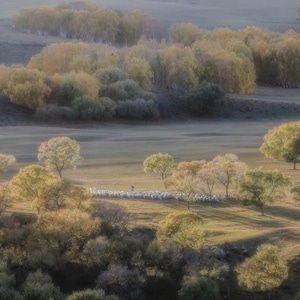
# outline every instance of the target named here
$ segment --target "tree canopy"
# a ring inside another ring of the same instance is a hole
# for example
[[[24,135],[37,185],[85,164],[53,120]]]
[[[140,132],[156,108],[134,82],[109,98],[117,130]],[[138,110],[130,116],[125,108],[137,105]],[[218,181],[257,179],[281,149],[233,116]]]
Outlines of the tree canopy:
[[[278,126],[271,129],[264,135],[263,142],[259,150],[267,157],[275,159],[283,159],[287,162],[293,163],[293,168],[296,169],[296,165],[300,160],[300,121],[293,122],[283,123]]]
[[[288,274],[288,269],[287,262],[280,254],[279,250],[276,246],[269,244],[265,244],[258,247],[256,254],[252,257],[245,260],[245,262],[240,265],[236,268],[238,275],[238,282],[240,286],[248,290],[252,291],[256,291],[269,292],[275,288],[280,286],[283,280],[287,278]],[[270,293],[269,298],[270,300]]]
[[[291,184],[289,177],[283,175],[280,171],[276,170],[269,170],[265,171],[261,169],[257,168],[258,169],[245,170],[243,178],[239,183],[239,190],[243,198],[244,205],[253,205],[259,207],[263,216],[264,214],[264,206],[275,201],[276,200],[281,199],[284,195],[284,188]]]
[[[82,159],[80,155],[80,145],[76,141],[71,139],[68,137],[62,136],[64,137],[59,137],[53,138],[45,142],[41,143],[38,150],[38,160],[44,164],[48,169],[57,171],[61,179],[62,177],[62,171],[66,168],[71,167],[75,168],[77,166],[81,163]]]
[[[161,153],[157,153],[149,156],[145,159],[143,163],[145,172],[149,171],[154,173],[158,173],[162,176],[161,177],[163,181],[171,172],[175,167],[176,165],[174,158],[169,154],[167,153],[165,154]]]

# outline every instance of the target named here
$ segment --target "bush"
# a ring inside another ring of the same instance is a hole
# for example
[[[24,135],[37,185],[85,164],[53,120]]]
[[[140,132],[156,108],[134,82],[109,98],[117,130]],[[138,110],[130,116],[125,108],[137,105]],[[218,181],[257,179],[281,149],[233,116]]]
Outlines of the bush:
[[[75,116],[73,109],[69,107],[63,106],[59,106],[55,104],[50,104],[46,106],[47,107],[37,109],[34,116],[36,120],[43,121],[51,121],[68,120],[72,120],[76,117]]]
[[[222,106],[223,102],[223,98],[225,94],[221,87],[213,83],[204,83],[203,85],[191,92],[191,94],[187,96],[185,103],[186,110],[193,114],[205,116],[214,115],[219,111]]]
[[[102,96],[106,96],[116,101],[123,101],[127,99],[136,99],[142,92],[142,90],[136,82],[132,80],[128,79],[125,80],[119,81],[118,81],[108,86],[106,86],[100,89],[100,93]]]
[[[84,97],[79,97],[75,99],[72,103],[72,107],[74,111],[76,118],[83,120],[102,120],[112,118],[115,113],[116,105],[114,101],[106,97],[103,97],[99,99],[93,99],[88,96],[82,96]]]
[[[94,77],[98,80],[100,88],[101,87],[107,86],[119,81],[123,81],[127,79],[128,79],[128,74],[122,71],[121,69],[117,68],[110,68],[106,69],[101,69],[96,71],[94,75]]]
[[[134,100],[127,100],[123,102],[119,103],[119,104],[117,108],[117,112],[119,116],[126,119],[141,120],[157,119],[159,117],[159,113],[158,106],[156,102],[152,100],[138,99]]]
[[[102,272],[99,276],[97,280],[97,287],[103,289],[107,292],[122,296],[126,299],[141,299],[141,288],[143,287],[145,279],[144,278],[137,269],[129,270],[126,266],[116,265],[112,265],[109,270]]]
[[[211,279],[203,277],[199,278],[191,279],[185,282],[182,287],[179,291],[179,299],[182,300],[199,300],[206,299],[215,300],[219,299],[219,292],[218,287],[215,281]]]
[[[50,300],[48,299],[58,300],[63,299],[63,298],[58,288],[54,286],[54,285],[51,278],[48,274],[42,273],[41,271],[37,271],[37,272],[29,274],[24,284],[23,285],[23,294],[25,299],[32,300],[37,300],[35,299],[44,300]]]

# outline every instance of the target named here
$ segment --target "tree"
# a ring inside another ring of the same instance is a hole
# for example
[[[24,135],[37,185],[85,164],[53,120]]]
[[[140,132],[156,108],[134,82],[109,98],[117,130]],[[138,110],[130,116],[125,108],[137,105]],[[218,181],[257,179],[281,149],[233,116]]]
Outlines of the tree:
[[[153,74],[151,70],[150,66],[146,59],[144,59],[133,57],[135,58],[132,58],[128,65],[128,72],[131,79],[136,81],[142,89],[146,90],[150,90],[152,86],[152,82]]]
[[[24,298],[27,300],[31,300],[35,299],[46,300],[52,299],[57,300],[63,299],[63,297],[60,292],[59,290],[54,284],[51,277],[47,274],[40,271],[35,271],[37,272],[31,273],[27,276],[26,280],[23,285],[23,290]]]
[[[80,155],[80,145],[76,141],[71,139],[68,137],[56,137],[44,142],[39,146],[38,153],[38,160],[44,164],[48,169],[57,171],[61,179],[62,177],[62,172],[65,168],[70,167],[74,168],[81,163],[82,159]]]
[[[162,180],[164,180],[171,171],[175,168],[176,164],[174,159],[171,155],[167,154],[157,153],[149,156],[145,159],[143,163],[144,169],[145,172],[149,171],[155,173],[160,173]]]
[[[204,167],[197,172],[197,177],[199,181],[199,189],[205,194],[209,196],[209,200],[211,205],[212,205],[212,201],[213,191],[214,187],[217,182],[218,170],[215,166],[212,165],[208,162]]]
[[[47,212],[40,214],[37,223],[34,224],[35,236],[31,242],[37,249],[41,249],[44,247],[48,248],[50,252],[56,255],[57,264],[59,265],[59,262],[74,261],[78,262],[78,258],[85,244],[99,233],[100,222],[97,220],[92,220],[87,213],[76,210],[60,209],[61,210]]]
[[[180,162],[177,167],[173,172],[171,177],[164,180],[164,184],[166,188],[170,188],[176,193],[180,195],[180,198],[187,202],[188,206],[188,210],[190,207],[190,203],[196,201],[196,196],[199,191],[199,180],[197,177],[197,173],[206,163],[205,159],[200,161]]]
[[[36,208],[39,214],[41,207],[40,200],[40,196],[39,198],[41,192],[48,182],[53,180],[58,177],[51,173],[44,168],[39,165],[30,165],[20,169],[17,175],[14,176],[9,183],[10,195],[12,199],[18,202],[31,202],[32,207]]]
[[[229,186],[233,184],[235,182],[240,179],[243,173],[247,168],[247,165],[239,160],[237,156],[233,154],[228,153],[223,156],[218,156],[213,159],[210,163],[211,165],[216,167],[217,169],[216,177],[218,182],[222,184],[225,188],[225,193],[227,200],[229,197]]]
[[[181,23],[177,24],[173,24],[168,30],[168,35],[170,39],[171,39],[173,43],[180,43],[184,45],[185,46],[190,46],[200,37],[201,31],[197,26],[192,24],[193,23]]]
[[[199,278],[192,278],[184,282],[182,287],[179,291],[179,299],[182,300],[201,300],[203,299],[218,300],[220,296],[218,287],[215,281],[209,278],[201,277]]]
[[[275,159],[277,160],[283,158],[287,162],[293,163],[293,168],[295,171],[297,162],[299,162],[300,158],[300,121],[293,122],[283,123],[278,126],[271,129],[264,135],[262,144],[260,150],[266,157]]]
[[[159,223],[157,233],[157,238],[160,243],[163,243],[169,241],[173,241],[179,244],[182,249],[186,247],[194,249],[200,248],[204,241],[205,234],[203,225],[203,221],[201,217],[195,213],[187,212],[175,212],[168,215]]]
[[[16,164],[16,158],[12,155],[4,154],[0,153],[0,172],[4,172],[8,170],[11,167]]]
[[[44,83],[45,75],[39,71],[35,69],[30,69],[22,67],[14,70],[11,74],[7,82],[7,88],[3,91],[9,98],[12,103],[26,107],[32,109],[45,106],[45,101],[46,97],[50,94],[50,88]]]
[[[276,200],[283,198],[284,194],[283,188],[291,184],[289,178],[277,170],[271,170],[265,171],[261,169],[254,169],[252,170],[245,170],[243,179],[239,183],[239,191],[242,195],[244,204],[247,205],[253,205],[259,207],[263,216],[264,214],[264,207],[266,204],[274,202]]]
[[[120,117],[128,119],[139,120],[144,120],[157,119],[159,116],[159,112],[157,103],[153,100],[152,99],[148,100],[146,100],[142,98],[139,98],[135,100],[126,100],[118,103],[117,112]]]
[[[271,290],[275,288],[280,286],[284,279],[288,278],[288,270],[287,261],[280,254],[279,250],[276,246],[269,244],[265,244],[260,246],[259,246],[256,253],[253,257],[246,259],[246,261],[237,267],[236,271],[238,275],[238,282],[241,287],[254,292],[258,291],[265,292],[269,292],[269,300]]]
[[[203,83],[201,86],[194,90],[187,96],[186,101],[186,109],[190,112],[194,114],[198,114],[206,116],[209,115],[213,115],[218,113],[222,104],[225,93],[221,87],[215,84],[211,83]]]
[[[84,211],[88,211],[90,209],[91,205],[92,194],[86,189],[81,187],[74,186],[67,182],[58,178],[46,183],[44,187],[40,190],[39,196],[40,210],[45,211],[53,211],[61,209],[76,209]]]

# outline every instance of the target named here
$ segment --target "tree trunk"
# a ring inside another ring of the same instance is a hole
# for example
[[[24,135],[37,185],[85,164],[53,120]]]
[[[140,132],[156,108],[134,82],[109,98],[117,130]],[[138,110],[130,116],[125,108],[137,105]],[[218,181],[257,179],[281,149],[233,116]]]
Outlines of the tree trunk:
[[[262,217],[263,216],[265,216],[264,213],[263,205],[261,206],[260,207]]]

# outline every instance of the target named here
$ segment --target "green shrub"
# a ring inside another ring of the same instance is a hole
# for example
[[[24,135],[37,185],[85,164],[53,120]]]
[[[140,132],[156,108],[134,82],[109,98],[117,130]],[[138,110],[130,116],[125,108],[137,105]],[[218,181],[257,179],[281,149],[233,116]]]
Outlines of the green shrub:
[[[205,116],[213,115],[219,112],[222,106],[225,93],[221,87],[213,83],[205,83],[198,88],[192,91],[187,97],[185,102],[185,106],[187,111],[193,114]]]
[[[215,300],[219,299],[219,292],[218,287],[215,281],[211,279],[203,277],[199,278],[190,279],[184,283],[182,287],[179,291],[179,299],[182,300],[200,300],[204,299]]]
[[[114,101],[106,97],[103,97],[99,99],[93,99],[88,96],[83,96],[75,99],[72,103],[72,107],[74,111],[76,118],[89,121],[92,120],[101,120],[108,119],[113,117],[115,113],[116,105]]]
[[[60,106],[55,104],[50,104],[45,107],[36,109],[35,116],[34,114],[35,119],[39,120],[40,121],[52,121],[69,120],[73,120],[75,116],[72,108],[64,106]]]
[[[118,107],[117,108],[117,112],[119,116],[126,119],[141,120],[145,120],[156,119],[159,117],[159,113],[158,106],[156,102],[152,100],[138,99],[134,100],[127,100],[123,102],[119,103]]]

